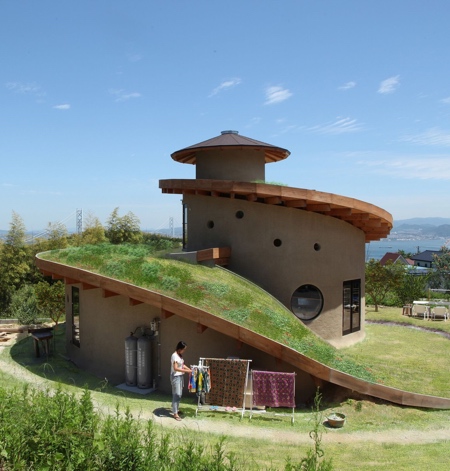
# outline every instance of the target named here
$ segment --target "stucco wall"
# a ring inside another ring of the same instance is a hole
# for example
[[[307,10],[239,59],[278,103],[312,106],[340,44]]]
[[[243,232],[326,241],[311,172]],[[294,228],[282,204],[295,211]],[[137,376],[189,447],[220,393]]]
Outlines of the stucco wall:
[[[156,317],[160,318],[159,309],[143,304],[129,306],[127,297],[121,296],[103,298],[101,289],[82,290],[80,286],[80,348],[71,344],[71,329],[68,315],[67,335],[68,355],[78,366],[114,384],[125,383],[125,363],[124,342],[126,337],[139,326],[150,327],[151,320]],[[311,398],[315,392],[315,386],[311,376],[265,353],[211,329],[207,329],[201,333],[197,333],[197,324],[174,315],[168,318],[160,320],[160,328],[153,352],[153,375],[159,391],[171,393],[170,376],[170,358],[178,342],[182,340],[187,343],[188,347],[184,356],[187,365],[198,364],[199,358],[220,358],[235,357],[252,360],[249,368],[276,371],[296,372],[296,399],[298,404]],[[67,310],[70,314],[71,296],[71,287],[67,286]],[[188,375],[185,376],[185,400],[188,400],[187,385]],[[196,395],[190,395],[192,401],[196,402]]]
[[[216,179],[240,181],[244,181],[265,180],[265,155],[263,150],[259,149],[246,149],[242,150],[236,149],[220,149],[222,150],[212,149],[214,150],[198,152],[196,156],[196,179]]]
[[[187,206],[188,242],[187,251],[227,245],[232,251],[229,269],[255,282],[290,308],[292,293],[303,284],[311,284],[320,289],[324,298],[323,312],[315,319],[306,324],[323,338],[336,345],[351,344],[364,337],[364,293],[365,239],[362,231],[343,221],[327,216],[297,209],[250,202],[245,200],[203,196],[185,195],[184,202]],[[361,279],[362,300],[361,307],[361,331],[342,337],[342,315],[343,281]],[[236,217],[238,210],[244,214],[242,218]],[[275,246],[276,239],[281,245]]]
[[[93,289],[83,290],[80,285],[74,285],[80,288],[80,348],[71,343],[71,327],[70,323],[71,303],[71,286],[67,286],[66,309],[68,322],[66,332],[68,353],[71,359],[80,367],[102,378],[107,378],[112,384],[119,384],[125,381],[125,338],[129,336],[132,331],[141,326],[149,328],[151,320],[161,315],[158,309],[146,304],[140,304],[130,307],[128,297],[118,296],[103,298],[101,289]]]

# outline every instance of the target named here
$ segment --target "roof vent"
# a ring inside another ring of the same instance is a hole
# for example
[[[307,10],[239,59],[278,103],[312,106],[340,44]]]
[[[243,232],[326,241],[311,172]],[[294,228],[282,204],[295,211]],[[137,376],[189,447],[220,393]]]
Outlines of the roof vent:
[[[239,132],[234,130],[224,130],[226,131],[221,131],[222,136],[223,135],[228,134],[239,134]]]

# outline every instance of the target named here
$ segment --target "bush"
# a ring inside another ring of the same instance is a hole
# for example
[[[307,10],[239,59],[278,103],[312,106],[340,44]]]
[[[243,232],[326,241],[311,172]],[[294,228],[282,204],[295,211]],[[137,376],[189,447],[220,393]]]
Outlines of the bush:
[[[17,318],[20,324],[28,325],[37,323],[37,321],[39,314],[34,287],[31,285],[25,285],[15,292],[12,297],[8,312],[10,318]]]

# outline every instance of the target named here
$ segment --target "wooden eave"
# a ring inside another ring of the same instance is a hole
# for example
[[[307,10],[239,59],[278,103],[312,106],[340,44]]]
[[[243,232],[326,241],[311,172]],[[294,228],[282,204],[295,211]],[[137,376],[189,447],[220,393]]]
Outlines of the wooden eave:
[[[220,145],[217,146],[190,147],[176,152],[171,155],[172,159],[183,164],[190,164],[195,165],[196,163],[197,154],[201,152],[213,150],[218,151],[233,149],[250,151],[253,150],[259,151],[264,149],[265,163],[273,163],[287,158],[291,154],[285,149],[270,146],[252,145]]]
[[[385,238],[390,232],[393,226],[393,219],[390,213],[374,205],[356,199],[325,192],[260,183],[199,179],[191,180],[171,179],[169,180],[160,180],[159,186],[163,193],[171,194],[194,195],[244,199],[251,202],[275,205],[282,207],[288,207],[316,213],[339,219],[356,227],[364,232],[366,242]]]
[[[37,267],[43,272],[54,274],[60,278],[76,280],[114,293],[128,297],[159,308],[162,319],[167,319],[175,315],[189,320],[195,323],[197,327],[197,332],[201,333],[210,328],[225,335],[262,351],[307,373],[320,380],[326,381],[360,393],[375,397],[405,406],[422,407],[441,409],[450,409],[450,399],[413,393],[366,381],[336,370],[305,356],[289,347],[225,319],[208,312],[159,293],[82,269],[43,259],[38,254],[35,259]]]

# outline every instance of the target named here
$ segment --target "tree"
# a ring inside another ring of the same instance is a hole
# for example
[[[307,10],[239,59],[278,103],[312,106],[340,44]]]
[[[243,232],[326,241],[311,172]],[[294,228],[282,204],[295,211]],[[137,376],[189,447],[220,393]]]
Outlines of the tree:
[[[140,229],[140,220],[132,212],[128,212],[125,216],[119,217],[119,208],[116,207],[107,220],[106,236],[112,244],[131,243],[140,243],[142,240],[142,233]]]
[[[406,304],[411,304],[415,299],[419,299],[425,296],[428,280],[428,276],[417,273],[414,269],[410,269],[409,272],[404,275],[399,285],[395,289],[395,293],[398,299],[399,306],[403,306]]]
[[[38,313],[37,302],[34,287],[28,284],[23,286],[12,294],[10,303],[8,309],[8,314],[10,318],[18,319],[19,323],[24,325],[35,324],[37,323]]]
[[[4,243],[0,248],[0,308],[7,308],[11,300],[13,293],[24,284],[30,271],[30,260],[29,251],[26,242],[26,230],[23,221],[19,215],[13,211],[9,230]]]
[[[441,249],[441,255],[433,255],[433,269],[430,275],[429,283],[431,288],[440,289],[450,289],[450,249],[444,245]]]
[[[366,263],[365,282],[365,290],[371,297],[375,306],[375,312],[378,312],[378,306],[384,302],[388,293],[395,290],[401,283],[403,276],[405,276],[404,267],[400,264],[394,264],[390,262],[383,266],[377,261],[373,259]]]
[[[50,317],[55,324],[55,326],[58,326],[59,321],[65,313],[65,285],[60,281],[55,282],[57,283],[50,284],[45,281],[38,283],[35,287],[35,293],[37,302],[37,306],[43,317]]]
[[[68,233],[67,229],[64,224],[59,222],[53,223],[49,222],[46,230],[47,240],[48,245],[47,250],[51,250],[67,248],[69,244],[68,243]]]
[[[92,244],[92,245],[106,242],[107,240],[105,233],[105,230],[99,219],[95,216],[93,214],[89,213],[86,218],[85,227],[82,234],[82,243],[85,244]]]

